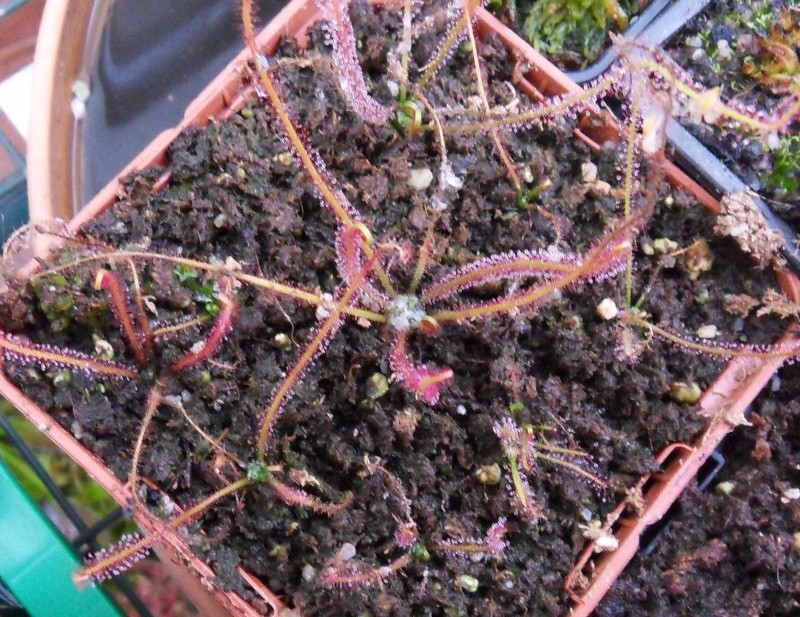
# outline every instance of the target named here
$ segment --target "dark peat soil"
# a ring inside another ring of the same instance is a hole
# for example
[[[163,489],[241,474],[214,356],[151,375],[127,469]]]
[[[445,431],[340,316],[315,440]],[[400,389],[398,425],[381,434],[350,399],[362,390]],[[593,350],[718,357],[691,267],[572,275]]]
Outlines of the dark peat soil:
[[[333,518],[288,506],[264,485],[222,502],[184,532],[193,549],[212,564],[220,583],[257,601],[236,573],[239,565],[258,576],[305,615],[560,615],[570,606],[562,583],[584,541],[585,526],[601,521],[642,474],[657,469],[653,454],[674,441],[691,441],[705,425],[692,404],[677,402],[671,394],[679,382],[709,386],[722,364],[652,341],[634,364],[617,358],[620,323],[599,318],[595,308],[607,296],[624,305],[624,279],[620,276],[560,293],[535,310],[444,327],[435,338],[413,336],[411,350],[416,360],[453,369],[455,377],[435,406],[424,404],[388,378],[391,328],[347,321],[286,404],[270,446],[269,461],[284,465],[284,477],[333,502],[352,492],[352,504]],[[170,149],[170,185],[157,192],[152,187],[164,170],[154,168],[128,178],[123,197],[58,258],[65,262],[98,246],[142,249],[206,260],[235,259],[245,272],[332,294],[340,283],[335,264],[333,217],[322,208],[306,175],[292,159],[268,110],[255,101],[225,121],[185,132]],[[125,480],[148,392],[157,377],[200,427],[242,462],[252,461],[258,421],[273,392],[317,322],[315,309],[242,286],[235,328],[213,361],[179,375],[170,372],[172,362],[205,335],[202,331],[157,341],[155,357],[136,381],[110,383],[6,361],[5,372]],[[522,208],[487,135],[448,137],[448,155],[456,175],[464,181],[435,220],[435,241],[422,286],[478,256],[516,249],[586,250],[619,215],[616,148],[593,152],[572,137],[568,125],[556,131],[525,130],[502,137],[529,186],[543,185],[538,201]],[[284,98],[348,198],[364,216],[378,243],[390,240],[420,248],[433,210],[429,207],[437,181],[424,191],[408,187],[412,169],[438,170],[439,159],[433,135],[407,136],[390,126],[367,126],[344,106],[328,64],[315,59],[323,34],[315,27],[308,53],[286,41],[280,52],[310,60],[279,70]],[[713,224],[692,199],[663,185],[656,212],[636,242],[634,292],[655,321],[688,333],[714,323],[725,340],[773,341],[783,324],[727,313],[725,294],[747,294],[757,299],[774,283],[770,274],[753,268],[730,240],[712,235]],[[0,298],[3,330],[90,353],[109,342],[117,358],[132,361],[102,294],[91,290],[93,267],[75,267],[61,274],[22,282]],[[186,506],[243,474],[243,470],[209,446],[174,409],[163,405],[153,420],[139,465],[144,498],[156,515],[167,516],[175,503]],[[316,575],[348,542],[356,547],[356,559],[379,566],[402,554],[393,542],[400,500],[378,463],[400,481],[424,542],[430,544],[481,537],[502,516],[512,527],[504,559],[415,559],[402,573],[370,587],[323,589]],[[579,477],[543,462],[529,481],[544,519],[533,525],[515,514],[508,465],[492,426],[511,414],[519,424],[545,425],[548,443],[585,450],[608,481],[608,490],[600,494]],[[202,315],[214,295],[212,277],[148,259],[134,264],[154,321],[169,322]],[[353,12],[363,66],[377,98],[390,102],[384,66],[400,27],[398,17],[355,4]],[[431,86],[429,96],[439,108],[473,105],[474,87],[469,53],[459,50]],[[481,45],[493,104],[524,105],[510,86],[514,59],[491,38]],[[406,289],[414,271],[414,259],[387,267],[397,288]],[[424,65],[438,36],[423,33],[414,46],[413,64]],[[497,283],[476,290],[464,300],[484,299],[509,291],[511,284]],[[496,465],[502,470],[498,484],[479,482],[476,470]],[[588,161],[611,186],[584,179]],[[696,246],[702,239],[709,247],[698,268]],[[131,268],[119,261],[115,267],[132,285]]]

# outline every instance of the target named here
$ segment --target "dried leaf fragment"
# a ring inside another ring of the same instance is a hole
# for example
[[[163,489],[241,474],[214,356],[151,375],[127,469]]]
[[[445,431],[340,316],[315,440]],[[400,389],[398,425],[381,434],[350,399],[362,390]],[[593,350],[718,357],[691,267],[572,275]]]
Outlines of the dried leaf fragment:
[[[722,211],[717,217],[714,230],[719,235],[732,237],[744,252],[752,256],[762,269],[774,264],[781,265],[785,263],[780,254],[783,243],[783,239],[780,233],[770,228],[750,193],[746,191],[740,191],[724,196],[721,201]]]
[[[747,294],[727,294],[724,296],[725,304],[725,310],[730,314],[744,318],[747,317],[752,309],[759,305],[759,301]]]
[[[776,290],[771,289],[766,292],[761,301],[762,306],[758,310],[756,314],[759,317],[770,314],[788,318],[796,318],[800,317],[800,304],[791,300]]]
[[[580,527],[585,538],[594,541],[594,552],[598,553],[616,550],[619,546],[619,540],[611,533],[600,527],[589,525]]]

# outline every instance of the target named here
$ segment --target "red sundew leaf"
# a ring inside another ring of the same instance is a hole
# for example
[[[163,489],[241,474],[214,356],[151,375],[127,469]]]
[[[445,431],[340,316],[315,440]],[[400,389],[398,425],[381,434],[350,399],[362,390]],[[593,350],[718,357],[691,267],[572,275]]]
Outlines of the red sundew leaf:
[[[422,297],[423,303],[446,299],[454,294],[486,283],[528,277],[535,277],[549,280],[577,266],[579,256],[572,254],[563,254],[555,252],[527,250],[529,251],[513,251],[485,257],[460,268],[441,278],[424,291]]]
[[[352,23],[349,16],[347,3],[342,0],[317,0],[317,4],[321,11],[326,24],[327,42],[333,47],[333,60],[336,67],[340,87],[344,96],[352,110],[367,122],[374,124],[385,124],[390,119],[392,110],[382,105],[369,94],[359,62],[356,50],[356,43]]]
[[[186,354],[173,364],[172,369],[176,372],[182,372],[211,358],[215,355],[233,327],[234,319],[238,310],[238,304],[232,294],[232,280],[227,278],[220,285],[219,299],[221,306],[220,312],[208,336],[199,346]]]
[[[418,396],[429,405],[434,405],[438,402],[442,387],[453,378],[453,371],[449,368],[431,368],[426,365],[414,365],[408,355],[406,346],[408,331],[404,330],[398,330],[392,343],[390,354],[390,363],[396,379],[408,390]]]
[[[352,494],[348,494],[341,503],[326,502],[301,489],[289,485],[281,482],[274,478],[270,478],[269,482],[278,497],[288,505],[296,507],[301,507],[330,516],[334,516],[348,507],[352,501]]]
[[[95,275],[94,289],[106,291],[110,305],[115,316],[121,331],[137,361],[142,366],[146,364],[151,352],[149,348],[149,332],[138,332],[135,323],[141,323],[133,314],[125,287],[120,276],[113,272],[100,268]]]

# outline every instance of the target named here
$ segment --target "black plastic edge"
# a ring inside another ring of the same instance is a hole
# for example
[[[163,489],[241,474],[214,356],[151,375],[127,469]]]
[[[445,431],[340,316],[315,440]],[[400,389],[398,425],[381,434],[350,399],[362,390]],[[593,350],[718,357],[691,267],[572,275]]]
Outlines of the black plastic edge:
[[[782,255],[796,272],[800,273],[800,244],[788,224],[775,214],[766,202],[754,192],[749,190],[748,186],[686,129],[673,119],[669,121],[667,129],[667,139],[673,150],[673,159],[683,167],[693,171],[693,177],[718,198],[737,192],[746,191],[750,194],[769,227],[781,234],[784,241]]]
[[[635,39],[654,45],[660,45],[706,6],[711,0],[678,0],[670,4],[670,0],[654,0],[638,17],[636,21],[624,32],[621,38],[625,40]],[[579,84],[587,82],[596,78],[609,68],[619,55],[618,45],[612,45],[595,63],[588,67],[579,71],[567,72],[566,75]]]

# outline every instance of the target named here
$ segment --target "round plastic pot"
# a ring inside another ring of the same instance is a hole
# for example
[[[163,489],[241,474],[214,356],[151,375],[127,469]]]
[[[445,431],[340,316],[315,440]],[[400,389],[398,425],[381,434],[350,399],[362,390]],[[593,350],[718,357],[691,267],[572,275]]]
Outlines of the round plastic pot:
[[[36,48],[29,139],[29,197],[34,221],[49,214],[68,220],[161,131],[179,122],[186,106],[242,47],[235,0],[114,0],[54,0],[46,4]],[[289,0],[254,0],[265,20],[278,12]],[[0,51],[3,45],[2,20],[0,24]],[[32,4],[44,4],[43,0],[32,0]],[[80,82],[84,91],[73,87]]]
[[[44,0],[6,0],[0,10],[0,81],[29,64],[34,51],[37,27],[40,19],[44,4]]]
[[[746,408],[781,364],[777,361],[759,363],[740,359],[730,363],[701,400],[700,409],[713,416],[704,434],[694,445],[673,444],[658,456],[665,468],[661,474],[645,477],[638,484],[644,494],[645,508],[637,518],[624,517],[625,504],[620,504],[609,518],[606,529],[618,536],[619,549],[596,556],[593,543],[589,543],[572,574],[565,583],[574,594],[574,615],[589,615],[636,551],[641,531],[661,517],[719,442],[733,428],[721,417],[728,411]],[[211,117],[226,118],[241,107],[249,93],[242,90],[240,74],[250,54],[244,49],[208,86],[188,108],[180,124],[163,132],[125,168],[121,176],[133,170],[154,166],[168,167],[167,146],[189,125],[206,125]],[[493,30],[521,59],[515,86],[534,99],[576,91],[580,88],[520,38],[485,11],[478,11],[478,28],[483,33]],[[260,615],[267,606],[278,615],[285,607],[259,580],[241,570],[242,579],[264,600],[262,605],[254,608],[239,596],[215,588],[211,569],[192,555],[180,535],[166,533],[160,550],[170,562],[187,565],[182,571],[187,578],[190,572],[211,592],[219,610],[226,610],[235,615]],[[0,391],[82,466],[122,504],[128,503],[131,497],[128,488],[68,433],[0,375]],[[258,45],[268,53],[273,51],[281,34],[293,34],[302,40],[302,33],[318,18],[314,0],[294,0],[258,35]],[[595,148],[607,140],[619,138],[619,130],[611,117],[587,118],[575,136]],[[692,194],[713,214],[719,212],[719,203],[676,165],[666,162],[666,175],[674,185]],[[114,179],[68,224],[74,231],[113,204],[121,183]],[[791,275],[780,274],[781,285],[790,297],[800,301],[800,282]],[[143,512],[136,512],[136,519],[146,532],[156,529],[159,524]],[[49,218],[54,213],[45,208],[35,214],[39,220]],[[165,172],[161,182],[169,183],[169,173]],[[27,267],[31,272],[37,265],[32,262]],[[221,614],[204,610],[203,615]]]
[[[77,0],[69,3],[60,1],[47,2],[40,25],[34,59],[34,82],[28,138],[29,144],[27,159],[29,182],[29,207],[31,220],[35,222],[56,217],[67,219],[72,215],[71,152],[73,137],[73,115],[68,110],[72,96],[71,87],[79,72],[83,61],[83,49],[76,50],[76,41],[85,41],[89,27],[93,4],[91,0]],[[67,15],[67,5],[69,5],[69,19]]]

